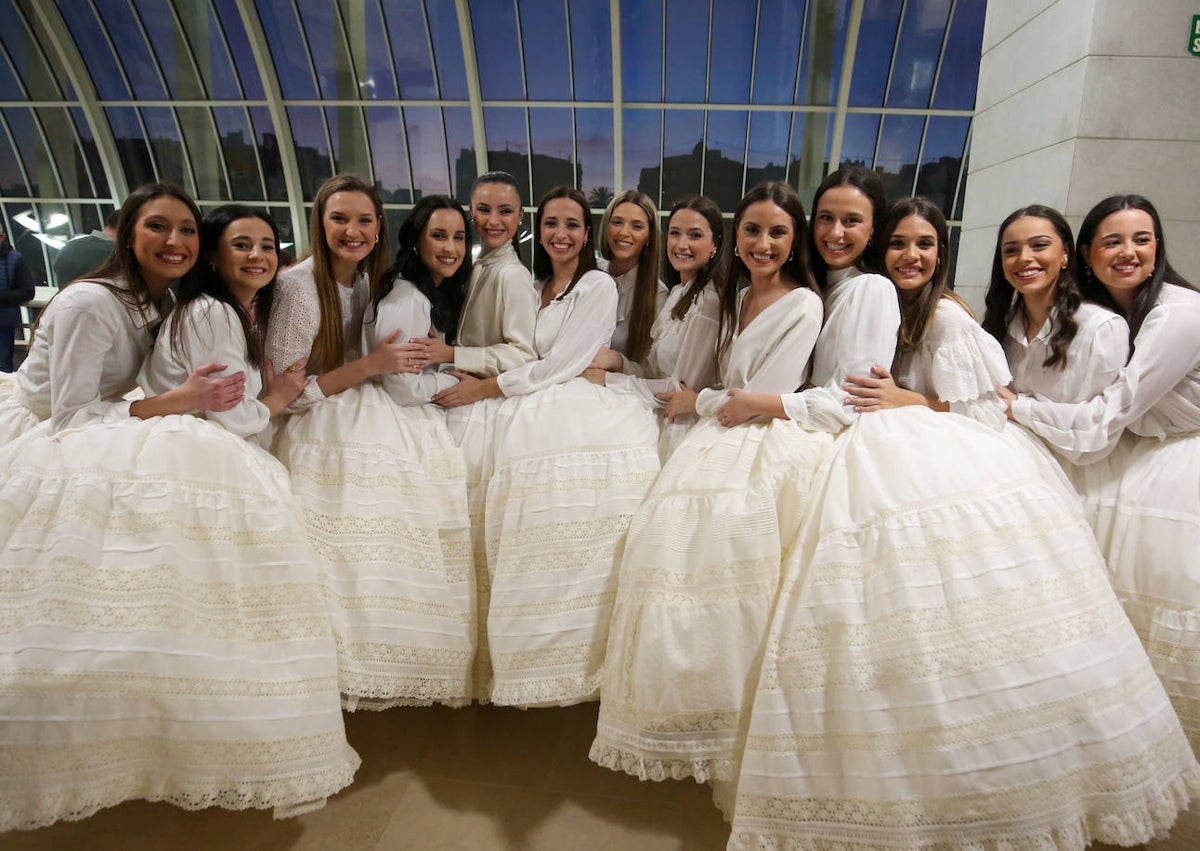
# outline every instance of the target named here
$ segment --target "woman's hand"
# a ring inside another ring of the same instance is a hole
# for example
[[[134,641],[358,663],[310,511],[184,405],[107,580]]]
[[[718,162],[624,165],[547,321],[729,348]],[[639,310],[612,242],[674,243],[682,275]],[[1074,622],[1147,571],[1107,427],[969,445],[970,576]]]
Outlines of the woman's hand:
[[[417,374],[423,370],[419,357],[411,349],[413,344],[394,343],[402,329],[397,329],[382,340],[364,360],[371,375],[386,375],[406,373]]]
[[[997,386],[996,391],[997,395],[1004,404],[1007,418],[1013,421],[1013,412],[1012,407],[1018,396],[1009,386]]]
[[[495,378],[480,379],[465,373],[451,370],[447,373],[458,379],[459,383],[455,386],[442,391],[431,398],[432,402],[446,408],[452,408],[473,403],[482,399],[499,397],[503,395]]]
[[[454,347],[447,345],[432,328],[426,337],[414,338],[401,346],[412,358],[414,364],[422,368],[448,363],[453,363],[455,358]]]
[[[226,364],[218,363],[210,363],[196,369],[179,389],[185,405],[185,410],[194,411],[227,411],[237,406],[243,400],[245,385],[245,373],[240,371],[231,375],[217,378],[209,377],[214,373],[221,372],[228,368]]]
[[[607,347],[601,346],[589,367],[612,372],[622,372],[624,367],[624,362],[621,354],[617,351]]]
[[[669,422],[674,422],[676,418],[696,413],[696,402],[698,394],[681,382],[681,390],[656,394],[657,398],[666,402],[664,417]]]
[[[756,395],[737,388],[727,390],[728,400],[718,409],[716,417],[719,424],[728,427],[740,425],[761,414],[756,408],[755,401]]]
[[[581,373],[581,377],[592,383],[601,386],[606,386],[606,382],[607,370],[590,366]]]
[[[268,408],[272,417],[279,415],[301,394],[307,385],[309,379],[306,373],[307,358],[303,358],[284,370],[277,372],[270,358],[266,362],[266,388],[260,399]]]
[[[915,405],[932,406],[924,395],[898,387],[888,369],[878,365],[871,368],[871,376],[847,376],[842,389],[849,394],[844,404],[854,407],[858,414]]]

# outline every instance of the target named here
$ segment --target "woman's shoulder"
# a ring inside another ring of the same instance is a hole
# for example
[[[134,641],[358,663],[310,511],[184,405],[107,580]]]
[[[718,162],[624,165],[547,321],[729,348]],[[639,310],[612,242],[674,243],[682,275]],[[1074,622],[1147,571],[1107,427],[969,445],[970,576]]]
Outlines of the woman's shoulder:
[[[1094,334],[1107,327],[1108,330],[1118,330],[1127,336],[1128,332],[1128,326],[1126,320],[1120,315],[1108,308],[1092,302],[1082,302],[1073,314],[1078,328],[1077,335],[1081,336]]]
[[[276,281],[276,293],[307,287],[315,288],[315,275],[313,267],[313,257],[310,255],[287,269],[286,271],[278,275]]]
[[[1193,314],[1200,314],[1200,292],[1188,287],[1171,284],[1164,284],[1161,288],[1156,306],[1161,305],[1170,310],[1181,310]]]

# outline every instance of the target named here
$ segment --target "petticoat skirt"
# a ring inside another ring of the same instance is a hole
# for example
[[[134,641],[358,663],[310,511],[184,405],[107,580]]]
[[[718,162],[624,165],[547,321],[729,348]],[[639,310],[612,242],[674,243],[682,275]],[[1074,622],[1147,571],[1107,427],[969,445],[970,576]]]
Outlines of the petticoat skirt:
[[[312,547],[329,562],[323,582],[332,606],[337,640],[341,689],[347,709],[383,709],[394,705],[465,704],[472,698],[470,671],[474,649],[473,597],[465,472],[461,452],[454,446],[441,410],[429,405],[399,406],[378,384],[366,383],[324,400],[288,422],[277,439],[275,452],[291,473],[293,488],[301,501]]]
[[[486,495],[485,528],[491,591],[487,626],[493,675],[490,698],[495,704],[525,706],[565,705],[596,699],[599,689],[622,542],[632,517],[659,470],[656,415],[635,399],[578,378],[523,396],[506,399],[495,413],[494,467]]]
[[[329,612],[285,470],[263,450],[207,421],[187,415],[95,425],[23,442],[0,453],[0,641],[6,649],[0,656],[0,830],[37,828],[63,819],[78,819],[130,799],[165,801],[191,810],[210,806],[296,810],[348,786],[360,761],[345,738],[337,685],[336,654]]]
[[[1082,849],[1095,840],[1127,846],[1163,836],[1200,788],[1200,771],[1169,701],[1117,599],[1078,500],[1060,476],[1041,474],[1043,456],[967,418],[913,407],[864,415],[838,439],[828,473],[783,569],[780,598],[772,620],[737,785],[730,847],[796,849]]]
[[[1111,538],[1105,552],[1114,589],[1141,638],[1190,739],[1193,749],[1200,749],[1200,434],[1167,438],[1134,437],[1124,463],[1116,501]]]
[[[833,442],[829,434],[809,433],[788,419],[724,428],[711,417],[701,419],[667,462],[631,524],[621,564],[609,639],[597,734],[589,756],[600,765],[651,780],[692,777],[698,781],[735,779],[736,757],[762,659],[762,645],[778,588],[783,541],[792,541],[808,508],[808,497],[822,464],[831,454]]]
[[[20,437],[29,433],[42,421],[37,415],[18,400],[21,392],[12,374],[0,373],[0,447],[5,446]]]

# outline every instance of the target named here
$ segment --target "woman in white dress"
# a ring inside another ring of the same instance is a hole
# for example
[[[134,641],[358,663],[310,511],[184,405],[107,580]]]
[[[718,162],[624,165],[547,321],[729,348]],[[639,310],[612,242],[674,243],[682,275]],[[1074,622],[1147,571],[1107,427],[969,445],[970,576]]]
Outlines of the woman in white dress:
[[[676,203],[669,214],[666,245],[669,264],[666,276],[672,288],[651,329],[651,344],[644,370],[629,361],[631,372],[606,372],[598,363],[610,349],[603,349],[584,376],[615,389],[637,394],[647,406],[666,409],[667,402],[659,394],[691,391],[675,398],[671,410],[666,410],[659,441],[660,459],[665,462],[697,419],[694,413],[679,413],[689,405],[694,406],[694,394],[717,383],[719,368],[716,354],[724,276],[724,227],[720,209],[707,197],[695,196]]]
[[[783,541],[791,537],[804,512],[806,493],[833,443],[826,434],[810,434],[788,420],[753,421],[729,429],[712,419],[732,388],[779,394],[802,387],[821,324],[822,308],[808,265],[807,229],[802,205],[793,188],[781,182],[754,186],[740,203],[733,220],[735,245],[721,319],[721,389],[703,389],[685,406],[702,416],[663,469],[631,525],[622,560],[610,636],[597,735],[589,756],[601,765],[652,780],[693,777],[698,781],[734,779],[739,743],[762,656],[762,645],[777,589]]]
[[[1000,847],[1080,849],[1096,841],[1129,845],[1163,835],[1200,787],[1200,772],[1169,704],[1107,581],[1104,566],[1075,495],[1056,465],[1031,441],[1005,438],[994,383],[1007,372],[998,346],[945,291],[948,237],[944,219],[933,204],[917,199],[897,203],[877,233],[903,308],[896,374],[916,403],[862,414],[838,438],[827,478],[811,496],[814,507],[787,558],[739,774],[730,847],[851,847],[971,849]],[[860,391],[846,401],[872,408],[871,396]]]
[[[480,176],[471,189],[471,218],[480,240],[481,254],[473,266],[454,346],[436,337],[424,336],[411,341],[417,365],[424,367],[451,364],[455,371],[479,378],[490,378],[535,359],[534,328],[539,302],[529,269],[519,260],[517,231],[522,219],[522,206],[516,180],[505,171],[492,171]],[[491,674],[486,625],[490,589],[484,528],[484,503],[493,463],[495,413],[503,399],[485,399],[477,394],[480,384],[460,382],[439,392],[432,400],[447,410],[446,423],[466,462],[475,589],[474,616],[477,628],[473,693],[485,701]]]
[[[1104,548],[1112,583],[1148,651],[1195,749],[1200,747],[1200,573],[1196,555],[1200,548],[1200,345],[1200,293],[1168,264],[1159,214],[1147,198],[1120,194],[1101,201],[1084,219],[1078,236],[1078,269],[1084,296],[1122,313],[1132,334],[1130,362],[1099,396],[1076,405],[1023,395],[1010,403],[1012,419],[1028,427],[1074,462],[1091,465],[1114,449],[1126,429],[1132,433],[1128,457],[1119,462],[1120,477],[1111,533]]]
[[[419,373],[382,374],[318,403],[282,433],[276,451],[290,466],[294,488],[303,504],[313,545],[330,563],[325,585],[334,609],[341,687],[347,709],[384,709],[395,705],[464,704],[470,700],[473,645],[471,554],[465,467],[445,421],[445,412],[430,399],[458,382],[452,375],[429,368]],[[470,272],[469,245],[465,213],[457,202],[441,194],[421,198],[399,229],[396,262],[382,277],[361,322],[362,351],[376,351],[393,340],[448,332],[452,343]]]
[[[251,441],[303,388],[303,372],[274,374],[262,354],[260,331],[266,320],[275,270],[276,231],[270,219],[243,206],[217,208],[203,224],[204,272],[180,282],[180,305],[169,316],[141,374],[146,396],[159,398],[215,359],[245,376],[245,396],[231,409],[201,415],[109,418],[8,447],[0,477],[0,561],[6,570],[4,644],[9,650],[4,696],[0,700],[0,829],[37,827],[61,819],[77,819],[129,799],[162,800],[186,807],[270,808],[281,816],[306,811],[349,784],[360,761],[345,739],[337,688],[337,663],[330,619],[313,553],[305,544],[302,518],[279,462]],[[179,253],[196,256],[194,239],[180,238]]]
[[[1091,301],[1084,301],[1070,265],[1075,245],[1069,225],[1057,211],[1037,204],[1014,211],[999,228],[982,327],[1002,343],[1012,375],[1014,391],[1069,404],[1089,400],[1115,381],[1130,355],[1128,325],[1120,315]],[[1113,452],[1094,464],[1079,465],[1057,456],[1083,501],[1102,551],[1106,551],[1111,532],[1116,490],[1132,438],[1120,442]]]
[[[131,402],[123,397],[136,387],[136,376],[161,321],[174,302],[167,289],[191,270],[197,260],[199,214],[194,202],[184,192],[167,184],[147,184],[133,191],[121,207],[116,244],[123,246],[92,277],[64,290],[48,303],[35,327],[28,355],[15,375],[11,392],[0,400],[0,446],[29,433],[40,423],[49,421],[51,431],[98,422],[200,410],[222,410],[240,403],[246,377],[237,373],[216,379],[211,376],[224,370],[225,364],[207,363],[162,397]]]
[[[636,190],[626,190],[611,201],[602,217],[599,268],[609,273],[616,281],[618,296],[615,329],[609,342],[599,350],[593,363],[594,367],[607,370],[642,375],[652,343],[652,326],[668,296],[667,286],[660,279],[660,230],[657,210],[650,196]]]
[[[505,399],[495,412],[494,469],[488,486],[485,517],[491,590],[487,628],[493,674],[489,697],[496,704],[524,706],[565,705],[597,698],[616,580],[617,551],[633,514],[658,471],[656,415],[631,395],[615,393],[579,377],[602,344],[612,338],[617,292],[611,277],[595,269],[587,201],[579,191],[560,185],[544,196],[535,218],[534,270],[541,290],[534,340],[539,359],[484,380],[460,374],[471,396]]]

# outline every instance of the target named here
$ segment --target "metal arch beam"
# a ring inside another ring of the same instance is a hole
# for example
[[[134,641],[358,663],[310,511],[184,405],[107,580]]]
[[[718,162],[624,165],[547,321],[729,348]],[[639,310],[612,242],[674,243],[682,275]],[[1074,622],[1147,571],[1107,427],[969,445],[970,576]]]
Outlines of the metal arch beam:
[[[78,98],[78,105],[89,125],[111,194],[114,207],[119,209],[129,192],[128,184],[109,124],[99,103],[94,83],[75,45],[57,4],[41,2],[28,2],[25,6],[46,31],[50,42],[48,46],[61,64]],[[69,101],[64,101],[63,106],[73,106]]]
[[[287,205],[292,217],[292,230],[297,256],[307,249],[308,233],[294,140],[284,103],[279,79],[272,61],[269,46],[259,17],[252,0],[235,0],[264,88],[267,99],[267,107],[274,125],[287,196]]]
[[[468,6],[468,0],[455,0],[466,80],[471,113],[477,175],[481,175],[489,171],[481,92],[472,23]]]
[[[848,22],[846,40],[839,82],[839,89],[834,122],[834,130],[830,146],[828,170],[830,174],[840,166],[853,70],[865,0],[853,0]]]

